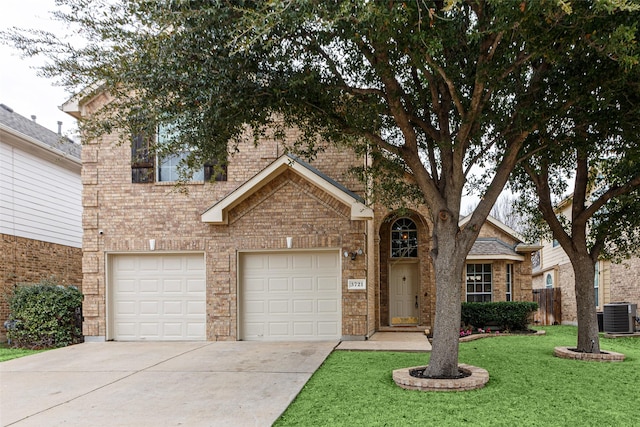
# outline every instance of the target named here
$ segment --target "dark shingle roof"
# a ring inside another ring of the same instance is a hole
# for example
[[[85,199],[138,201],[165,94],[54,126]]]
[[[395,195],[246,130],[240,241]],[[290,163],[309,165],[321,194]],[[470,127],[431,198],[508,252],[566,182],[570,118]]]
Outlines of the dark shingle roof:
[[[314,167],[310,164],[296,156],[291,154],[286,154],[289,158],[297,162],[304,167],[315,174],[335,187],[348,194],[360,203],[364,203],[364,199],[359,195],[353,192],[340,183],[331,178]]]
[[[3,104],[0,104],[0,123],[18,132],[33,138],[51,147],[59,150],[75,158],[80,159],[81,145],[75,143],[71,140],[52,131],[31,120],[16,113],[10,108]]]
[[[478,238],[474,243],[469,255],[512,255],[516,256],[520,255],[515,251],[513,247],[502,241],[498,239],[494,238]]]

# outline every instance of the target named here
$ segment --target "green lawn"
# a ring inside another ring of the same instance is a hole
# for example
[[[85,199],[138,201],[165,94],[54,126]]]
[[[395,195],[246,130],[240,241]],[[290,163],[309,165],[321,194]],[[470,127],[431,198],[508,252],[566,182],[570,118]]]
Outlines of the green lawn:
[[[334,351],[314,375],[275,425],[352,426],[454,426],[462,425],[485,426],[618,426],[638,424],[636,413],[640,390],[640,338],[601,339],[601,349],[624,353],[627,359],[621,363],[581,362],[553,357],[554,346],[572,346],[576,344],[576,328],[565,326],[545,327],[546,336],[516,336],[488,338],[460,344],[459,361],[487,369],[491,379],[484,389],[464,392],[420,392],[401,389],[392,381],[391,370],[427,364],[428,354],[389,352],[358,352]]]
[[[41,352],[46,350],[33,350],[10,348],[4,343],[0,343],[0,362],[1,362],[29,355]]]

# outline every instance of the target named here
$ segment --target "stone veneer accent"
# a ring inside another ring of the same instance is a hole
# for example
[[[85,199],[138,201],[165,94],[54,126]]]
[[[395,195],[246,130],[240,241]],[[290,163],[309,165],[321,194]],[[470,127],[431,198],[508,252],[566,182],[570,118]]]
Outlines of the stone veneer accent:
[[[4,321],[8,319],[9,309],[6,297],[11,294],[15,285],[25,283],[37,283],[43,279],[54,278],[61,283],[76,286],[82,291],[82,249],[4,234],[0,234],[0,341],[4,341],[6,337],[6,331],[3,325]]]
[[[470,365],[464,364],[459,364],[458,369],[470,375],[464,378],[456,379],[435,379],[414,377],[410,375],[410,371],[417,369],[422,369],[425,367],[414,367],[398,369],[393,371],[393,381],[400,387],[408,390],[431,391],[465,391],[477,389],[484,387],[489,380],[489,373],[484,369]]]

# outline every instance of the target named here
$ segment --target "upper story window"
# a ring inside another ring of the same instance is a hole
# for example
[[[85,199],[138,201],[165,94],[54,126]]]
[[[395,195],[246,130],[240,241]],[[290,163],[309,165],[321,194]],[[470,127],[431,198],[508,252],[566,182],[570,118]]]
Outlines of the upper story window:
[[[417,228],[414,222],[408,218],[401,218],[394,222],[391,228],[391,257],[396,258],[414,258],[418,256],[418,239]]]
[[[152,148],[154,136],[157,147],[168,143],[171,138],[175,138],[178,132],[172,125],[160,125],[155,134],[151,136],[142,132],[132,136],[132,153],[131,164],[132,170],[132,183],[139,183],[188,181],[200,182],[212,180],[219,181],[226,181],[227,177],[225,164],[218,166],[218,161],[207,161],[202,168],[189,171],[185,164],[190,153],[189,147],[185,147],[182,151],[165,155],[156,154]]]
[[[191,181],[204,181],[204,168],[189,171],[186,167],[186,162],[190,152],[190,148],[185,146],[182,151],[163,156],[157,155],[157,178],[158,182],[174,182],[182,180]],[[162,124],[158,126],[157,137],[157,143],[159,147],[168,144],[170,140],[179,136],[178,131],[171,125]],[[190,174],[188,177],[186,174]]]

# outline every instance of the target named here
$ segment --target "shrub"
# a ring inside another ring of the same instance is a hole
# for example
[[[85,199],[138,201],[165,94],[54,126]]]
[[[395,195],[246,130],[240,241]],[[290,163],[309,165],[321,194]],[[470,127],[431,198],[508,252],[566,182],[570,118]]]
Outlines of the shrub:
[[[484,328],[487,326],[497,326],[500,330],[517,331],[523,331],[528,329],[528,323],[530,323],[531,316],[538,308],[538,304],[534,302],[522,302],[497,302],[475,303],[462,303],[462,312],[461,319],[463,324],[472,326],[478,328]]]
[[[79,290],[73,286],[63,286],[50,279],[46,279],[37,284],[17,286],[9,300],[10,317],[8,323],[7,336],[13,346],[25,348],[41,348],[60,347],[76,343],[82,340],[81,326],[77,320],[77,315],[80,311],[83,297]]]

